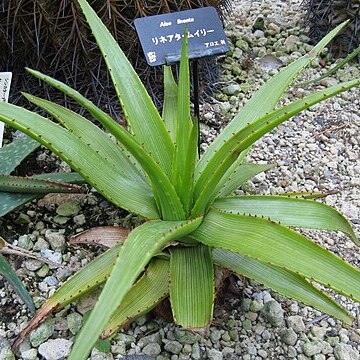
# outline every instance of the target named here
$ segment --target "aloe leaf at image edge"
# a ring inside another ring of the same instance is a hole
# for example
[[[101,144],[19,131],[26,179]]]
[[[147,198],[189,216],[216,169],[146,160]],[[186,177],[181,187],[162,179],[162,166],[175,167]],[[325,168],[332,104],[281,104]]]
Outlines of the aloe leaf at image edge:
[[[306,199],[288,198],[281,196],[252,195],[237,197],[236,196],[218,199],[214,202],[213,207],[219,210],[231,213],[265,217],[288,227],[311,228],[316,229],[341,231],[350,237],[353,242],[359,246],[360,242],[349,223],[344,216],[334,209],[322,203]]]
[[[4,192],[0,191],[0,217],[1,217],[17,209],[23,205],[33,200],[43,197],[46,194],[22,193],[14,193]],[[85,180],[81,176],[76,173],[51,173],[45,174],[34,175],[33,178],[64,182],[72,184],[84,184]]]
[[[16,139],[12,142],[3,146],[0,150],[0,174],[7,175],[11,174],[21,162],[23,160],[28,156],[36,149],[41,145],[36,141],[30,137],[24,136]]]
[[[10,283],[14,288],[20,297],[26,304],[29,308],[31,312],[31,313],[35,313],[35,306],[29,294],[19,278],[18,277],[5,258],[1,253],[0,255],[0,274],[5,277],[4,278],[10,282]]]
[[[85,359],[97,337],[105,327],[112,314],[127,294],[133,283],[142,272],[148,262],[165,246],[176,240],[181,242],[191,236],[197,241],[203,242],[207,245],[213,247],[221,247],[239,252],[246,251],[249,256],[262,256],[266,265],[271,265],[272,261],[280,266],[286,265],[294,271],[303,264],[298,260],[295,265],[289,263],[288,259],[284,259],[284,249],[289,252],[294,242],[298,250],[304,251],[305,256],[313,257],[323,265],[320,254],[327,260],[335,262],[329,267],[336,279],[331,279],[332,285],[339,292],[349,297],[357,298],[359,294],[349,294],[350,285],[342,282],[349,280],[356,286],[355,274],[359,275],[357,271],[334,255],[318,247],[309,240],[294,232],[282,226],[267,220],[259,219],[249,216],[244,217],[232,214],[224,214],[211,209],[204,219],[200,218],[187,222],[183,221],[155,221],[149,222],[133,230],[119,252],[119,256],[111,275],[104,288],[99,300],[91,314],[90,319],[81,331],[73,349],[70,359],[76,360]],[[153,158],[122,128],[114,124],[114,121],[75,91],[54,80],[32,71],[32,73],[50,83],[55,84],[57,88],[72,96],[81,103],[104,124],[108,125],[110,130],[121,142],[122,138],[130,152],[141,151],[141,157],[137,158],[143,167],[147,175],[158,176],[157,172],[161,172],[161,176],[157,180],[169,181],[168,176],[162,172],[162,167],[167,167],[166,161],[159,166],[155,166]],[[211,191],[209,195],[204,194],[201,200],[207,200],[204,209],[208,208],[214,197],[221,189],[218,185],[219,178],[225,184],[232,176],[226,172],[230,169],[232,174],[235,169],[231,168],[237,159],[240,150],[244,152],[256,139],[250,135],[239,150],[236,146],[230,150],[234,152],[227,160],[227,164],[220,169],[226,173],[226,178],[222,180],[217,161],[215,161],[216,178],[212,175],[211,166],[206,172],[213,184],[207,188]],[[172,198],[172,193],[161,193],[169,189],[173,190],[172,183],[162,187],[155,195],[156,201],[154,207],[162,217],[173,217],[172,211],[178,212],[175,216],[180,218],[185,216],[186,211],[182,211],[176,199],[169,207],[164,207],[158,210],[157,206],[161,207],[167,199]],[[309,57],[289,66],[288,70],[281,73],[280,80],[283,93],[290,82],[288,77],[294,77],[309,61],[314,52]],[[263,247],[266,242],[268,233],[272,234],[271,241],[279,240],[281,253],[281,258],[276,260],[270,257],[277,255],[272,252],[277,244],[271,244],[271,250],[264,254]],[[95,23],[94,31],[100,31],[109,40],[110,34],[105,30],[100,21],[85,1],[81,0],[91,18]],[[323,274],[325,270],[313,269],[309,263],[305,269],[306,274],[300,275],[311,277],[313,271],[315,280],[321,282],[327,280],[330,275]],[[253,129],[256,129],[259,137],[270,130],[265,121],[262,117]],[[261,100],[259,109],[252,109],[248,105],[246,109],[251,111],[255,121],[267,105]],[[275,102],[274,106],[281,95],[278,87],[275,95],[270,93],[270,101]],[[237,235],[234,239],[234,234],[223,230],[232,228],[236,229]],[[276,121],[281,121],[276,117],[281,113],[280,109],[272,115]],[[319,50],[329,39],[329,37],[314,49]],[[14,125],[12,116],[4,120]],[[26,130],[25,122],[23,125],[18,125],[22,130]],[[153,166],[149,167],[144,160],[149,160]],[[193,158],[194,151],[189,153],[188,158]],[[338,269],[340,274],[334,274],[334,268]],[[32,135],[38,138],[38,134],[34,130]],[[180,225],[180,228],[174,229],[175,225]],[[260,234],[256,233],[259,229],[263,230]],[[357,86],[356,80],[351,86]],[[14,109],[11,106],[2,109]],[[166,155],[172,161],[174,157]],[[197,211],[201,212],[202,204]],[[83,147],[87,144],[80,142]],[[42,140],[44,144],[48,140]],[[62,150],[58,150],[59,156]],[[193,130],[192,135],[197,133]],[[109,200],[113,201],[110,196]],[[264,92],[264,88],[260,92]],[[346,90],[342,89],[338,92]]]

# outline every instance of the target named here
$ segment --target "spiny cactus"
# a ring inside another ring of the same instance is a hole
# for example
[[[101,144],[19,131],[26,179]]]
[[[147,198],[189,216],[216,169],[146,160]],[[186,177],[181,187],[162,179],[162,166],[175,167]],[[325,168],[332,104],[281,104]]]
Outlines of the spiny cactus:
[[[77,3],[70,0],[9,0],[0,4],[0,68],[14,71],[14,85],[16,94],[10,101],[24,106],[16,89],[25,90],[42,97],[55,98],[66,105],[74,105],[67,99],[59,98],[59,94],[25,74],[24,68],[28,67],[36,69],[55,77],[71,85],[93,101],[114,115],[118,114],[118,105],[115,94],[111,89],[110,80],[106,72],[106,68],[99,51]],[[215,6],[221,15],[230,8],[230,0],[186,0],[136,1],[92,0],[90,3],[119,43],[151,92],[155,99],[162,93],[162,69],[152,69],[146,64],[133,24],[133,20],[138,17],[207,6]]]
[[[349,19],[350,21],[346,28],[335,39],[330,46],[331,52],[336,56],[345,56],[360,45],[360,4],[359,0],[305,0],[304,3],[308,12],[307,23],[310,27],[310,37],[315,43],[333,28],[345,20]]]

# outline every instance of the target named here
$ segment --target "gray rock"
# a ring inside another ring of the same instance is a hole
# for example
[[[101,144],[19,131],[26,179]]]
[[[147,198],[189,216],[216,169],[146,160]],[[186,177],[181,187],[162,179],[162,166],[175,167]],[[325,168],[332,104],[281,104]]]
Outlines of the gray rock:
[[[241,89],[239,84],[234,84],[230,85],[226,86],[228,87],[223,88],[223,92],[228,95],[235,95],[239,93]]]
[[[44,240],[46,239],[44,239],[40,237],[39,239],[38,237],[38,239],[34,245],[33,250],[36,251],[40,251],[44,249],[48,249],[49,248],[49,244]]]
[[[127,360],[154,360],[154,358],[147,355],[130,355],[122,357],[122,359]]]
[[[30,271],[35,271],[41,268],[42,266],[42,262],[39,261],[34,259],[29,259],[25,261],[25,268]]]
[[[110,353],[105,353],[101,352],[95,348],[94,348],[91,353],[91,355],[90,359],[93,360],[112,360],[114,359],[112,354]]]
[[[15,360],[15,357],[13,353],[10,348],[3,348],[0,352],[0,359],[3,360]]]
[[[142,350],[142,352],[146,355],[152,356],[156,356],[160,354],[161,352],[161,348],[159,344],[157,343],[148,343]]]
[[[55,263],[61,264],[62,262],[62,255],[60,252],[56,252],[48,249],[42,249],[41,251],[41,255],[45,257]],[[56,266],[51,264],[50,263],[49,268],[52,269],[56,268]]]
[[[222,360],[223,358],[223,354],[219,350],[213,349],[208,349],[207,351],[207,355],[209,360]]]
[[[17,246],[18,246],[26,250],[31,250],[33,247],[33,243],[29,235],[21,235],[20,237],[19,235]]]
[[[266,303],[265,303],[263,308],[261,312],[262,316],[272,325],[275,327],[281,325],[284,319],[284,312],[281,306],[277,301],[273,300]]]
[[[124,343],[127,346],[131,345],[131,344],[136,342],[136,338],[134,336],[122,333],[118,333],[117,337],[116,335],[116,340],[120,342],[120,343]]]
[[[169,352],[173,354],[179,354],[181,351],[183,347],[183,346],[180,342],[176,341],[169,341],[165,344],[164,349],[168,352]]]
[[[288,327],[293,329],[296,333],[300,333],[305,331],[305,325],[301,317],[297,315],[293,316],[289,316],[287,319],[287,323]]]
[[[44,357],[47,360],[61,360],[66,358],[69,354],[71,349],[72,343],[72,341],[64,339],[55,339],[53,340],[49,340],[46,342],[40,345],[38,350],[40,355]]]
[[[141,348],[145,347],[147,344],[152,343],[156,343],[160,345],[162,343],[160,334],[159,335],[159,332],[153,334],[146,336],[145,336],[138,341],[137,345]]]
[[[76,308],[79,313],[83,315],[94,307],[97,301],[98,297],[100,293],[100,290],[95,290],[97,291],[93,291],[85,296],[80,297],[76,304]]]
[[[71,333],[74,335],[77,333],[81,326],[82,322],[82,316],[79,314],[75,312],[69,314],[66,319],[67,321],[67,325]]]
[[[66,203],[60,204],[56,210],[56,213],[61,216],[68,216],[66,217],[74,216],[78,214],[81,208],[79,203],[77,202],[68,202]]]
[[[293,35],[291,35],[287,37],[284,43],[285,48],[288,53],[295,52],[297,51],[298,47],[297,45],[300,44],[300,40],[297,36]]]
[[[59,216],[61,215],[57,215],[55,216],[54,216],[53,220],[56,224],[63,225],[64,225],[69,222],[70,218],[69,217]]]
[[[22,352],[21,355],[22,360],[34,360],[38,359],[37,356],[37,350],[35,349],[29,349],[29,350]]]
[[[200,360],[201,358],[201,352],[200,347],[198,343],[194,343],[192,346],[191,358],[195,360]]]
[[[235,46],[240,49],[244,51],[248,51],[249,49],[249,45],[247,41],[240,39],[236,42]]]
[[[214,344],[218,342],[221,338],[221,334],[222,335],[220,330],[216,329],[212,329],[210,334],[210,338],[211,340]]]
[[[257,312],[261,311],[264,305],[263,301],[260,299],[254,299],[251,304],[250,307],[250,311],[253,312]]]
[[[174,335],[176,340],[183,344],[190,344],[190,345],[194,344],[199,341],[200,341],[201,337],[199,334],[192,333],[188,331],[184,330],[175,330]]]
[[[279,59],[276,57],[272,55],[265,55],[265,56],[258,60],[258,62],[261,68],[265,70],[276,70],[283,66],[283,62]]]
[[[318,340],[314,340],[312,341],[308,341],[303,344],[302,348],[305,355],[311,357],[317,354],[320,354],[323,348],[323,344],[322,341]]]
[[[65,238],[63,234],[59,232],[55,232],[49,229],[45,231],[45,238],[49,243],[52,249],[56,251],[62,251],[65,247]]]
[[[11,346],[8,340],[4,337],[0,336],[0,351],[2,351],[4,349],[10,349],[11,347]]]
[[[81,214],[79,215],[75,215],[73,219],[75,224],[80,226],[85,224],[86,222],[86,220],[85,215]]]
[[[359,351],[355,348],[353,348],[346,344],[341,344],[343,343],[336,345],[334,349],[334,355],[336,360],[358,360],[360,357]]]
[[[281,334],[281,339],[285,344],[290,345],[295,345],[297,341],[298,337],[297,335],[292,328],[286,328]]]
[[[30,340],[32,347],[36,347],[43,343],[53,334],[54,330],[54,321],[53,319],[49,319],[40,325],[34,330],[30,333]]]
[[[259,16],[258,16],[255,20],[253,24],[253,30],[264,30],[265,28],[265,20],[263,16],[261,15]]]

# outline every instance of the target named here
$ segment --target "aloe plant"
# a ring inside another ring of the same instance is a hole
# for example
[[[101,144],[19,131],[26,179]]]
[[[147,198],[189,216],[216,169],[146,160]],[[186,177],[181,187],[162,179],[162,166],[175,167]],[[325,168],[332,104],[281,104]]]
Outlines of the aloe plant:
[[[214,263],[259,281],[285,295],[301,301],[348,323],[352,322],[352,315],[311,283],[316,282],[356,301],[360,300],[360,271],[343,260],[292,229],[304,227],[342,231],[359,246],[359,241],[347,220],[338,212],[322,203],[293,196],[237,196],[231,195],[243,182],[265,169],[263,165],[244,163],[245,155],[254,142],[286,120],[317,103],[360,84],[358,79],[327,88],[275,110],[276,104],[297,76],[341,29],[344,24],[336,28],[307,54],[280,71],[257,92],[199,159],[197,151],[198,121],[190,116],[189,68],[186,36],[183,45],[178,85],[174,79],[170,68],[164,67],[165,93],[163,116],[159,114],[134,70],[111,35],[85,0],[78,0],[102,52],[127,120],[127,130],[79,93],[59,81],[33,70],[29,72],[77,101],[112,134],[116,141],[111,141],[105,131],[82,116],[54,103],[26,94],[27,99],[50,114],[54,121],[11,104],[0,104],[0,120],[28,134],[58,155],[112,203],[144,218],[145,222],[67,281],[46,301],[21,335],[16,344],[48,315],[104,283],[100,297],[78,336],[69,358],[73,360],[85,359],[99,336],[106,337],[138,315],[148,311],[169,295],[175,323],[195,330],[208,327],[212,320],[214,293]]]

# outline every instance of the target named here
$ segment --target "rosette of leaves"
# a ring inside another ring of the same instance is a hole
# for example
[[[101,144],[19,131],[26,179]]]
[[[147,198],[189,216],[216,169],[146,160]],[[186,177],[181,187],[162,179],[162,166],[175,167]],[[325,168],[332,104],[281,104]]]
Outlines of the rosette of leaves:
[[[22,334],[24,336],[48,315],[98,286],[104,284],[100,297],[78,336],[69,358],[73,360],[85,359],[99,336],[107,337],[135,317],[149,310],[169,295],[175,323],[193,329],[206,328],[211,323],[214,303],[214,264],[259,281],[285,295],[301,301],[348,323],[352,322],[352,316],[311,282],[316,282],[356,301],[360,300],[360,271],[291,228],[300,227],[342,231],[358,245],[358,241],[348,221],[334,209],[312,200],[288,196],[232,196],[233,192],[250,177],[264,170],[264,165],[249,164],[244,161],[246,153],[253,143],[280,124],[312,105],[360,84],[358,79],[324,89],[279,108],[277,103],[297,76],[341,29],[344,24],[329,33],[312,51],[281,70],[253,96],[199,159],[197,152],[198,124],[190,115],[190,87],[186,36],[183,45],[178,85],[174,80],[170,68],[164,68],[165,98],[162,116],[157,110],[128,60],[99,18],[85,0],[78,0],[104,57],[128,124],[127,130],[75,90],[60,82],[34,70],[29,72],[77,101],[112,134],[116,141],[111,141],[105,132],[82,116],[54,103],[26,94],[27,99],[48,112],[55,121],[10,104],[0,104],[0,120],[31,136],[58,155],[112,203],[144,218],[145,223],[135,228],[121,242],[105,252],[66,282],[41,308]]]

